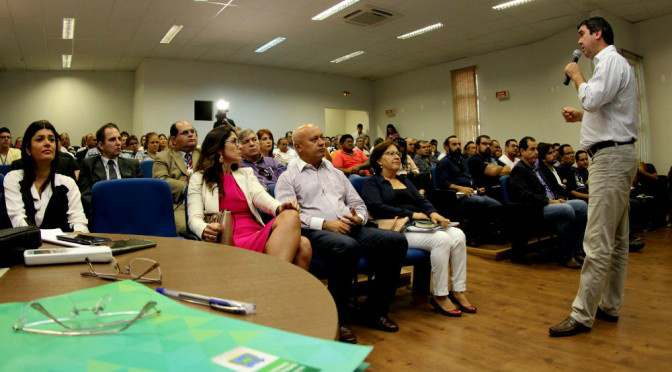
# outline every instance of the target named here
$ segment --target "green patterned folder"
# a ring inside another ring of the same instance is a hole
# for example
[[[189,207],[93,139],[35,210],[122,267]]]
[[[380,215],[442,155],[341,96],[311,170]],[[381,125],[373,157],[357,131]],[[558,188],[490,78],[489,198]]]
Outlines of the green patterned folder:
[[[155,300],[160,314],[140,320],[121,333],[106,335],[80,336],[62,336],[35,334],[12,330],[14,323],[24,312],[25,303],[7,303],[0,306],[0,371],[18,372],[23,371],[98,371],[102,372],[123,371],[143,372],[158,371],[305,371],[354,371],[366,366],[363,361],[372,350],[371,346],[353,345],[295,334],[193,309],[161,295],[143,285],[130,281],[123,281],[40,300],[49,311],[48,303],[57,304],[66,297],[75,304],[89,304],[106,295],[122,295],[126,298],[138,298]]]

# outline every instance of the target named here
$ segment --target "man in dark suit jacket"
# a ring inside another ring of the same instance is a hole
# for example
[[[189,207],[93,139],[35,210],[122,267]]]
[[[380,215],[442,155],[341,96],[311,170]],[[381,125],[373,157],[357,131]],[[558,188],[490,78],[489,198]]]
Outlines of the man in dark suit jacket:
[[[118,127],[112,123],[108,123],[99,129],[96,133],[97,144],[100,151],[101,155],[84,159],[81,165],[79,180],[78,184],[81,192],[83,207],[88,216],[91,206],[91,191],[94,184],[99,181],[114,179],[137,178],[142,178],[141,168],[137,160],[120,158],[121,148],[120,135]]]
[[[559,199],[552,190],[548,182],[535,164],[538,157],[537,144],[533,137],[525,137],[518,143],[523,158],[512,170],[509,183],[511,197],[514,202],[520,203],[530,208],[533,214],[529,216],[531,220],[542,216],[544,222],[555,225],[558,233],[562,240],[561,264],[568,268],[579,269],[581,265],[575,257],[583,255],[583,240],[587,218],[587,205],[584,201]],[[519,223],[526,223],[524,220]]]

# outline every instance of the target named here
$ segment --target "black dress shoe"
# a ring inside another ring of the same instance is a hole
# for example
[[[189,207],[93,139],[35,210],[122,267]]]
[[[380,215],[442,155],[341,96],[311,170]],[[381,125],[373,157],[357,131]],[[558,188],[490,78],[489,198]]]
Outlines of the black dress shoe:
[[[580,323],[570,316],[563,321],[555,326],[549,328],[549,335],[552,337],[557,337],[572,336],[577,334],[591,331],[591,328],[584,325]]]
[[[614,323],[618,322],[619,318],[619,316],[610,315],[598,307],[596,314],[596,318],[602,320]]]
[[[644,248],[645,246],[645,242],[644,244],[641,240],[639,241],[630,241],[629,246],[629,251],[632,252],[637,252]]]
[[[368,319],[365,323],[366,326],[382,331],[387,332],[395,332],[399,331],[398,325],[392,320],[385,316],[376,316]]]
[[[351,328],[350,328],[346,326],[340,326],[339,329],[339,341],[347,343],[356,344],[357,340],[355,335]]]

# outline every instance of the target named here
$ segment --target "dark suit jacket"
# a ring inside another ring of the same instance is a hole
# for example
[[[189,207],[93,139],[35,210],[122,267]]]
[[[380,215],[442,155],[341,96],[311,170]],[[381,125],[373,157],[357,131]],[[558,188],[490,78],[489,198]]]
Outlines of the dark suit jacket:
[[[521,160],[512,170],[509,181],[510,195],[513,202],[519,203],[532,208],[537,212],[542,212],[544,206],[550,203],[546,193],[546,190],[534,172],[531,166]]]
[[[547,165],[539,163],[539,167],[540,171],[547,182],[548,185],[556,196],[563,197],[567,198],[569,193],[565,188],[558,183],[556,178],[551,170]]]
[[[91,190],[94,184],[99,181],[107,180],[107,174],[100,156],[86,158],[82,161],[78,183],[82,197],[82,201],[84,209],[88,216],[91,205]],[[142,172],[138,161],[133,159],[118,158],[119,173],[122,179],[129,178],[142,178]]]

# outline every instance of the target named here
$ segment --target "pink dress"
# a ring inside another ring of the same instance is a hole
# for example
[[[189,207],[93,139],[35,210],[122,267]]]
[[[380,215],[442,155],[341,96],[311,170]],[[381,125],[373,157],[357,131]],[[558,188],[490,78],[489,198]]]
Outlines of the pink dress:
[[[264,226],[260,225],[249,209],[245,195],[236,182],[232,174],[224,174],[222,177],[222,188],[225,192],[223,195],[220,191],[219,202],[219,209],[224,210],[228,209],[231,213],[233,230],[233,242],[234,246],[258,252],[264,252],[266,243],[271,232],[271,229],[274,219]]]

